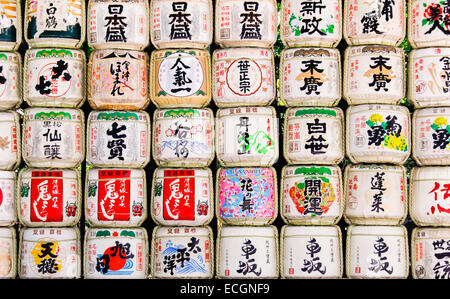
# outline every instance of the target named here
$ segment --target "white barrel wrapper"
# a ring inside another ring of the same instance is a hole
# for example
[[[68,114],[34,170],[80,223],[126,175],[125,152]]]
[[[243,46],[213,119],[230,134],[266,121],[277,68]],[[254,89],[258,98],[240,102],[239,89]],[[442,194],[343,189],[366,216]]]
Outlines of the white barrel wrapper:
[[[368,44],[377,44],[397,46],[403,41],[406,34],[406,17],[405,13],[406,7],[406,0],[388,1],[379,0],[362,2],[357,0],[344,0],[344,16],[343,14],[344,25],[343,34],[344,38],[349,45]]]
[[[398,105],[359,105],[348,107],[346,114],[346,154],[352,163],[383,163],[402,164],[408,159],[410,152],[410,115],[407,107]]]
[[[85,136],[84,132],[85,125],[84,112],[77,108],[27,108],[24,113],[22,140],[23,150],[23,158],[27,165],[31,167],[72,168],[78,167],[85,157]]]
[[[214,115],[212,110],[208,108],[200,109],[189,108],[185,109],[160,109],[155,110],[153,120],[153,132],[152,149],[153,157],[158,165],[176,167],[200,167],[209,166],[214,158],[215,152],[214,144],[215,140],[214,129]]]
[[[84,242],[84,279],[146,279],[148,275],[149,255],[148,235],[145,228],[89,228],[86,232]],[[118,252],[122,254],[115,254]]]
[[[340,53],[337,49],[319,48],[284,48],[281,53],[281,59],[279,73],[281,79],[280,84],[280,99],[287,107],[298,106],[336,106],[339,102],[341,98],[341,62]]]
[[[343,111],[339,108],[332,108],[312,107],[310,108],[287,108],[285,115],[283,142],[283,153],[286,160],[291,164],[339,164],[343,159],[345,154],[344,121],[344,116]]]
[[[80,173],[77,169],[59,169],[25,168],[19,172],[16,192],[18,213],[20,223],[29,227],[70,226],[76,225],[79,221],[82,213],[81,208],[82,201]]]
[[[445,47],[450,46],[450,42],[449,38],[450,32],[447,22],[449,5],[447,1],[421,0],[410,0],[408,3],[408,25],[407,32],[408,41],[413,48],[417,48],[441,46]]]
[[[337,226],[292,226],[286,225],[282,227],[280,235],[280,274],[282,278],[291,278],[295,279],[304,278],[309,278],[314,279],[321,278],[328,279],[341,278],[343,274],[343,251],[341,229]]]
[[[211,227],[168,227],[158,226],[153,229],[151,257],[152,275],[153,278],[176,279],[184,278],[193,279],[209,279],[213,278],[214,272],[214,260],[213,233]]]
[[[218,109],[216,116],[216,154],[220,164],[227,167],[240,166],[272,166],[277,160],[279,155],[278,136],[278,122],[275,109],[271,106],[265,107],[242,107]]]
[[[344,172],[345,202],[344,219],[348,224],[365,225],[401,225],[407,216],[407,183],[406,170],[403,166],[383,165],[379,164],[375,165],[368,165],[362,164],[358,165],[352,164],[347,166]]]
[[[154,104],[159,108],[190,107],[203,107],[209,104],[211,100],[211,59],[209,51],[200,49],[167,49],[152,51],[151,57],[150,74],[150,83],[151,99]]]
[[[259,106],[270,105],[274,99],[276,91],[276,83],[274,61],[274,57],[272,49],[258,48],[229,48],[215,50],[212,55],[212,81],[214,85],[213,98],[217,106],[221,108],[227,107],[244,106],[248,106],[252,105]]]
[[[349,278],[360,278],[373,279],[377,278],[386,279],[407,279],[409,270],[408,253],[408,242],[407,231],[404,226],[356,226],[350,225],[347,230],[346,249],[346,276]]]
[[[168,0],[155,0],[150,2],[151,16],[150,15],[151,40],[152,44],[158,49],[167,48],[199,48],[203,49],[208,47],[212,43],[213,29],[213,6],[211,0],[190,0],[186,1]]]
[[[267,225],[273,223],[278,214],[278,203],[277,174],[274,168],[252,168],[219,168],[216,174],[216,215],[219,220],[228,225]]]
[[[87,171],[86,180],[85,215],[88,222],[91,226],[98,227],[133,227],[140,226],[147,219],[147,194],[146,175],[144,169],[108,168],[92,168]]]
[[[416,49],[411,51],[408,56],[408,101],[413,104],[415,108],[450,106],[450,48],[442,47],[434,48]]]
[[[427,108],[415,110],[413,115],[412,126],[412,156],[418,165],[450,165],[450,127],[447,120],[450,119],[450,108],[446,107],[440,107],[438,108]]]
[[[450,228],[441,227],[437,228],[415,227],[411,234],[411,267],[412,277],[415,279],[448,279],[449,275],[447,270],[449,259]]]
[[[153,175],[151,207],[153,221],[159,225],[172,226],[198,226],[207,225],[212,219],[214,215],[214,190],[211,170],[208,168],[157,168]]]
[[[76,279],[81,278],[81,263],[82,259],[81,252],[80,232],[78,228],[74,227],[61,228],[57,227],[48,227],[44,228],[24,228],[20,234],[20,247],[19,252],[20,254],[18,270],[20,279]]]
[[[344,207],[344,202],[342,199],[342,176],[340,168],[336,166],[321,166],[305,165],[303,166],[285,166],[282,170],[280,197],[280,204],[281,208],[280,213],[282,218],[286,223],[297,225],[327,225],[336,224],[340,219],[342,215]]]
[[[360,46],[350,47],[345,50],[343,78],[343,96],[349,105],[368,104],[390,104],[395,105],[400,103],[405,96],[405,91],[406,87],[405,80],[405,57],[403,49],[389,46],[375,45],[366,45]]]
[[[30,106],[63,107],[80,107],[84,103],[87,88],[86,85],[86,57],[82,50],[47,48],[43,49],[28,49],[25,54],[25,58],[23,76],[24,88],[23,86],[24,99]]]
[[[342,38],[342,0],[304,2],[293,0],[281,0],[281,7],[280,28],[281,40],[286,47],[299,47],[308,46],[331,47],[336,47]]]
[[[110,0],[106,1],[94,0],[90,0],[87,11],[89,21],[87,26],[89,30],[87,36],[89,45],[95,49],[110,48],[117,48],[139,50],[144,50],[150,44],[149,39],[149,2],[145,0]]]
[[[104,110],[108,109],[121,110],[143,110],[150,104],[149,93],[149,84],[148,80],[149,74],[149,58],[147,52],[122,49],[101,49],[93,51],[90,55],[88,66],[88,102],[93,109],[99,109]]]
[[[85,40],[86,28],[86,1],[80,0],[26,0],[24,22],[24,37],[26,41],[31,48],[47,47],[70,48],[80,48],[83,44]]]
[[[0,3],[0,11],[4,12],[2,15],[3,23],[0,27],[1,28],[0,35],[0,51],[17,51],[22,41],[22,1],[18,0],[6,0]]]
[[[241,227],[231,227],[223,226],[218,231],[216,251],[216,274],[218,278],[259,279],[273,279],[278,278],[279,274],[278,255],[279,257],[278,232],[276,226],[254,227],[249,226]]]
[[[17,223],[18,218],[17,214],[16,197],[16,179],[17,179],[15,171],[0,171],[0,226],[11,226]]]
[[[23,101],[22,96],[22,60],[21,55],[17,52],[0,52],[0,109],[4,110],[7,109],[14,109],[20,106]],[[1,32],[0,35],[1,38]]]
[[[273,46],[277,38],[277,2],[273,0],[246,1],[238,0],[217,0],[215,8],[215,43],[219,45],[223,48],[234,47],[261,47],[268,48]]]
[[[87,162],[96,167],[120,167],[141,168],[145,167],[150,160],[151,144],[150,117],[146,111],[124,111],[105,110],[101,111],[93,111],[88,115],[87,132],[87,151],[86,156]]]
[[[418,226],[450,226],[450,206],[448,198],[450,195],[450,166],[429,166],[427,167],[413,167],[411,171],[409,193],[409,214],[414,223]]]
[[[13,111],[1,111],[0,114],[0,170],[13,170],[17,168],[22,160],[21,135],[20,118],[18,113]]]
[[[16,232],[14,227],[0,227],[0,279],[11,279],[16,278],[17,273],[17,247]]]

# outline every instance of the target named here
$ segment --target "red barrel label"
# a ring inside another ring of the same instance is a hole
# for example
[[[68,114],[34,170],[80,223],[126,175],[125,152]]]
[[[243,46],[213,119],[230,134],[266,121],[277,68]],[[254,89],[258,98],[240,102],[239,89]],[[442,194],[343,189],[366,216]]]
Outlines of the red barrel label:
[[[32,222],[61,222],[63,219],[63,192],[62,171],[32,171],[31,192],[31,216],[30,218]]]
[[[164,173],[164,183],[163,216],[165,220],[195,220],[195,193],[194,170],[166,170]]]
[[[98,209],[98,220],[105,221],[126,221],[130,220],[130,170],[116,170],[112,171],[106,170],[99,172],[99,184]]]

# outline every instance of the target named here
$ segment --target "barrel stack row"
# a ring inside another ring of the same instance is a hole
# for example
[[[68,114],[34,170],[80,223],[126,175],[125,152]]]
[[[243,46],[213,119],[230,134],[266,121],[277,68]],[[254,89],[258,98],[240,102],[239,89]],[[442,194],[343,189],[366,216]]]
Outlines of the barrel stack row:
[[[0,278],[12,278],[16,276],[17,270],[17,232],[14,226],[17,221],[16,198],[16,185],[17,175],[15,170],[19,165],[21,160],[20,117],[14,110],[22,104],[22,58],[18,50],[20,44],[22,40],[22,23],[21,8],[16,1],[12,2],[8,9],[2,9],[7,15],[10,22],[9,26],[1,29],[0,54],[0,116],[2,120],[1,125],[2,137],[0,172],[1,199],[0,208],[0,233],[1,255],[7,257],[0,260],[3,269],[0,273]],[[4,268],[3,265],[9,265]]]
[[[102,278],[300,278],[339,278],[345,271],[348,278],[406,278],[409,270],[407,232],[404,223],[408,212],[416,226],[411,239],[412,272],[413,278],[444,278],[449,234],[448,205],[450,130],[446,95],[449,91],[447,51],[450,41],[444,20],[448,10],[445,2],[411,1],[406,22],[405,1],[281,1],[280,37],[284,47],[278,65],[273,47],[277,40],[277,3],[273,0],[251,1],[217,0],[214,7],[209,0],[187,1],[156,0],[114,1],[27,1],[23,28],[27,49],[23,60],[18,52],[22,35],[21,2],[4,0],[0,6],[9,21],[0,23],[0,113],[4,136],[0,136],[0,238],[1,262],[9,265],[0,277],[41,278],[81,278]],[[407,82],[405,71],[405,51],[399,45],[404,39],[407,22],[409,40],[414,49],[409,55]],[[343,218],[348,225],[345,255],[339,221]],[[413,167],[409,180],[404,165],[410,154],[419,167]],[[156,225],[150,237],[144,225],[149,213]],[[277,171],[281,143],[287,165]],[[280,116],[273,106],[276,99],[288,107]],[[215,213],[218,222],[216,244],[210,224]],[[279,212],[285,224],[280,231],[273,224]],[[83,247],[80,240],[81,219],[87,224]],[[407,99],[416,109],[412,118],[404,102],[407,89]],[[341,67],[340,44],[347,43]],[[92,111],[80,110],[86,99]],[[218,48],[212,51],[213,31]],[[20,239],[16,249],[16,220]],[[218,110],[208,108],[212,98]],[[218,167],[214,181],[211,166]],[[80,50],[86,39],[88,51]],[[148,109],[151,101],[157,109]]]
[[[150,24],[152,45],[156,48],[151,55],[151,66],[150,81],[151,99],[157,108],[153,115],[153,126],[152,153],[157,166],[153,173],[151,200],[152,217],[157,226],[153,229],[150,267],[152,278],[214,278],[214,252],[213,231],[209,225],[214,215],[214,190],[212,172],[209,167],[215,158],[214,145],[214,112],[208,107],[211,101],[211,58],[209,50],[213,36],[213,6],[211,1],[202,0],[193,2],[161,1],[152,1],[150,6],[151,14]]]
[[[409,273],[407,229],[403,224],[407,216],[406,169],[403,165],[410,156],[410,117],[408,108],[401,104],[405,96],[405,52],[399,45],[404,41],[406,30],[406,1],[385,1],[379,7],[377,2],[370,3],[350,0],[345,2],[344,35],[348,47],[345,51],[343,94],[348,106],[346,113],[346,139],[347,155],[350,161],[344,172],[345,187],[344,194],[346,201],[344,219],[349,226],[347,230],[347,250],[346,273],[349,278],[407,278]],[[358,252],[368,252],[366,259],[358,259]]]
[[[85,39],[84,25],[85,15],[84,3],[73,1],[54,3],[43,1],[26,1],[23,32],[26,44],[22,77],[23,81],[22,89],[25,105],[22,116],[22,157],[25,165],[19,169],[16,189],[17,211],[21,226],[19,226],[19,256],[34,256],[35,260],[23,258],[18,260],[18,276],[22,278],[38,278],[51,272],[56,277],[80,277],[81,269],[79,222],[82,214],[82,198],[81,165],[85,158],[85,124],[84,113],[80,108],[86,99],[86,79],[85,75],[86,59],[84,51],[80,49]],[[64,252],[66,263],[58,258],[58,252]]]
[[[147,217],[148,209],[147,190],[148,186],[145,168],[151,160],[151,117],[145,110],[150,102],[148,89],[149,57],[146,51],[149,45],[149,5],[148,1],[116,2],[90,0],[87,9],[87,40],[89,56],[88,69],[88,100],[90,108],[95,109],[89,113],[87,122],[86,147],[85,214],[88,225],[84,239],[83,277],[89,279],[122,278],[146,278],[149,272],[149,239],[147,230],[142,226]]]
[[[279,253],[277,228],[272,225],[278,213],[277,172],[273,166],[279,159],[279,127],[277,113],[272,105],[276,96],[275,58],[273,48],[277,38],[277,2],[272,0],[258,1],[227,1],[216,1],[215,41],[219,47],[212,53],[213,99],[219,108],[216,113],[216,152],[219,166],[216,178],[216,212],[218,223],[216,274],[218,278],[275,278],[279,276],[278,261]]]
[[[341,55],[338,46],[342,38],[342,4],[340,0],[307,2],[286,0],[281,3],[280,37],[285,48],[281,51],[279,76],[280,80],[279,99],[287,108],[284,115],[283,132],[283,155],[288,164],[281,171],[280,214],[286,225],[281,229],[280,242],[282,249],[280,259],[280,277],[285,278],[340,278],[343,274],[342,232],[337,223],[341,220],[343,209],[342,184],[342,173],[339,165],[345,157],[344,130],[344,112],[339,106],[342,95],[341,80]]]
[[[438,279],[449,278],[448,274],[445,270],[445,266],[449,261],[444,257],[449,247],[444,245],[450,238],[450,224],[447,188],[450,180],[450,142],[447,134],[450,129],[448,123],[450,108],[448,82],[448,65],[450,49],[450,32],[444,22],[448,15],[448,11],[450,7],[448,2],[422,1],[410,1],[408,9],[408,38],[412,47],[408,61],[408,99],[415,109],[412,116],[412,157],[416,163],[410,174],[409,191],[410,200],[409,205],[410,216],[416,225],[411,234],[411,253],[412,259],[411,270],[414,278],[434,278]]]

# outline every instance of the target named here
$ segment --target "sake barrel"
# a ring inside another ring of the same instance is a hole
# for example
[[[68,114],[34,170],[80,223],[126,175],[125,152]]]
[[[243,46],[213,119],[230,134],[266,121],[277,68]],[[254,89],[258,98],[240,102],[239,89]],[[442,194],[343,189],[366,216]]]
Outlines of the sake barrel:
[[[91,168],[87,170],[85,189],[85,217],[91,227],[136,227],[141,225],[147,219],[147,192],[146,175],[144,169],[112,168]]]
[[[192,0],[186,1],[164,0],[156,0],[150,2],[150,27],[152,31],[151,38],[152,45],[157,49],[170,48],[196,48],[205,49],[212,43],[213,33],[213,6],[211,0]]]
[[[285,223],[297,225],[330,225],[338,223],[342,215],[344,207],[344,201],[342,198],[342,176],[340,168],[336,166],[321,166],[305,165],[303,166],[286,166],[282,168],[280,198],[281,216]]]
[[[445,47],[416,49],[410,52],[408,58],[408,101],[413,104],[415,108],[450,106],[450,102],[449,98],[450,92],[450,49]]]
[[[151,194],[151,214],[153,221],[159,225],[168,226],[199,226],[208,225],[213,218],[214,214],[214,190],[212,174],[210,168],[157,168],[153,174]]]
[[[410,152],[410,120],[409,111],[405,106],[395,105],[360,105],[348,107],[346,115],[346,154],[352,163],[382,163],[403,164],[409,156]]]
[[[217,106],[221,108],[229,107],[255,105],[260,106],[270,105],[275,98],[276,90],[276,84],[273,49],[260,48],[229,48],[225,49],[216,49],[212,55],[212,65],[213,98]]]
[[[408,33],[407,37],[409,42],[413,48],[433,47],[440,46],[446,47],[450,45],[449,37],[450,33],[446,19],[448,14],[449,4],[447,1],[438,1],[426,0],[422,1],[412,0],[408,2]]]
[[[418,226],[450,226],[450,206],[448,202],[450,183],[450,166],[430,166],[426,167],[412,167],[410,178],[409,199],[409,214],[414,223]]]
[[[159,108],[190,107],[194,107],[199,108],[208,105],[211,99],[211,64],[209,51],[196,49],[167,49],[152,51],[150,71],[151,93],[150,97],[153,103]]]
[[[230,225],[267,225],[273,223],[278,214],[278,203],[277,178],[275,168],[256,168],[219,168],[216,175],[216,215],[219,220],[225,224]]]
[[[153,157],[158,165],[174,167],[202,167],[209,166],[215,156],[214,141],[214,115],[212,110],[208,108],[201,109],[191,108],[178,108],[173,109],[158,109],[154,111],[153,126],[153,134],[152,147]]]
[[[0,192],[1,196],[0,205],[0,226],[11,226],[17,223],[17,214],[16,197],[15,199],[16,191],[16,175],[15,171],[0,171]],[[0,270],[0,272],[0,278],[2,275]]]
[[[221,165],[226,167],[243,166],[272,166],[278,159],[279,154],[278,125],[275,108],[270,106],[264,107],[245,107],[227,108],[219,109],[216,114],[216,152],[217,158]]]
[[[19,251],[20,255],[18,270],[20,279],[50,279],[55,278],[74,279],[81,278],[81,249],[80,232],[77,227],[45,227],[35,228],[27,227],[20,231],[20,247]]]
[[[412,156],[418,165],[450,165],[450,127],[448,124],[448,120],[450,117],[450,108],[446,107],[441,107],[437,108],[425,108],[415,110],[413,114],[412,127]]]
[[[147,232],[145,228],[88,228],[85,235],[84,248],[84,259],[83,266],[85,279],[146,279],[148,274],[149,257],[148,240]]]
[[[215,43],[223,48],[236,47],[258,47],[269,48],[273,46],[277,38],[277,2],[274,0],[248,1],[240,0],[217,0],[215,7]]]
[[[20,106],[23,101],[22,96],[22,60],[20,54],[16,52],[0,52],[0,110],[14,109]],[[1,32],[0,34],[0,45],[1,43]],[[0,2],[0,6],[2,5]]]
[[[151,256],[151,266],[152,278],[175,279],[187,278],[190,279],[212,279],[214,275],[214,259],[213,234],[212,230],[209,226],[203,227],[172,227],[158,226],[153,229]]]
[[[21,161],[21,148],[20,119],[19,114],[13,111],[0,111],[0,133],[0,143],[0,170],[12,170],[16,169],[19,165]]]
[[[31,48],[49,47],[66,48],[80,48],[85,41],[86,27],[86,2],[82,0],[26,0],[25,8],[24,27],[24,36],[26,41]]]
[[[18,217],[21,224],[30,227],[54,227],[73,226],[79,222],[82,213],[81,208],[82,195],[81,176],[80,171],[73,169],[55,169],[33,168],[25,168],[19,171],[16,190],[17,196]]]
[[[404,226],[357,226],[351,225],[347,228],[346,249],[346,275],[348,278],[383,279],[407,279],[409,271],[408,240],[407,231]]]
[[[281,2],[280,33],[281,40],[286,47],[302,47],[307,46],[330,47],[336,47],[342,38],[342,5],[341,0],[321,1],[315,1],[311,2],[307,1],[283,0]]]
[[[405,13],[406,7],[406,0],[371,1],[363,2],[356,0],[344,0],[344,24],[343,35],[348,45],[369,44],[378,44],[396,46],[400,44],[404,39],[406,34],[406,17]]]
[[[288,108],[285,114],[283,140],[283,150],[284,158],[291,164],[339,164],[343,159],[345,154],[344,121],[344,116],[343,111],[339,108],[313,107],[309,108],[304,107],[300,108]]]
[[[22,42],[22,4],[21,6],[22,1],[18,0],[6,0],[0,3],[0,11],[2,11],[2,23],[0,26],[0,51],[17,51]]]
[[[279,254],[278,243],[278,232],[276,226],[265,226],[261,227],[243,226],[232,227],[228,226],[224,226],[219,228],[218,232],[216,250],[216,276],[220,279],[276,279],[279,275],[279,269],[278,258]]]
[[[0,279],[12,279],[16,278],[17,272],[17,243],[16,232],[14,227],[0,227]]]
[[[280,99],[287,107],[304,106],[337,106],[341,98],[341,57],[338,49],[314,48],[286,48],[281,51],[281,59],[279,73],[281,79],[280,84]]]
[[[89,31],[87,35],[87,39],[90,46],[95,49],[103,49],[107,48],[122,49],[143,50],[150,44],[149,39],[149,17],[150,11],[149,6],[149,2],[144,0],[106,0],[90,0],[88,5],[87,14]]]
[[[88,115],[87,134],[87,162],[96,167],[121,167],[144,168],[150,160],[151,135],[150,126],[150,117],[146,111],[123,111],[103,110],[101,111],[93,111]]]
[[[345,50],[343,84],[343,95],[349,105],[368,104],[399,104],[405,96],[405,58],[403,49],[389,46],[375,45],[361,46],[350,47]]]
[[[341,278],[343,274],[343,251],[341,231],[338,226],[292,226],[286,225],[281,228],[280,239],[280,274],[282,278],[291,278],[296,279],[309,278],[316,279],[320,278],[327,279],[332,279]]]
[[[86,78],[85,74],[86,58],[82,50],[48,48],[44,49],[28,49],[25,54],[25,58],[23,80],[24,84],[23,91],[25,101],[31,106],[72,107],[78,107],[82,106],[85,100],[86,90]]]
[[[78,167],[84,159],[85,155],[85,137],[84,130],[85,123],[83,110],[75,108],[27,108],[24,113],[22,141],[23,147],[23,158],[27,165],[33,167],[72,168]]]
[[[360,165],[351,164],[346,167],[344,172],[345,202],[344,218],[347,224],[364,225],[399,225],[403,223],[407,215],[407,182],[406,169],[402,166],[384,165],[380,164],[374,165],[358,164]]]
[[[411,237],[411,267],[412,277],[415,279],[448,279],[448,272],[446,271],[449,259],[448,250],[449,250],[448,245],[450,241],[450,228],[439,227],[439,228],[416,227],[412,230]]]
[[[110,109],[119,110],[142,110],[146,108],[150,102],[148,92],[149,87],[148,82],[148,56],[147,52],[122,49],[103,49],[92,52],[89,58],[88,69],[88,102],[93,109],[97,109],[106,110]]]

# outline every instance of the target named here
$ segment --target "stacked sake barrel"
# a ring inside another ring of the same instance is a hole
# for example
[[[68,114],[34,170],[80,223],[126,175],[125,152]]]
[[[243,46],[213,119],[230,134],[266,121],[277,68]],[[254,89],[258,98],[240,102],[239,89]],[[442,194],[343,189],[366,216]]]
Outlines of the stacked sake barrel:
[[[278,200],[277,175],[273,165],[278,160],[279,150],[279,134],[278,121],[275,109],[271,106],[276,94],[276,85],[273,47],[277,38],[277,3],[273,0],[253,1],[217,0],[215,8],[215,42],[219,47],[212,54],[212,96],[218,108],[216,115],[216,137],[215,142],[218,167],[216,177],[216,214],[218,221],[218,229],[216,247],[216,278],[275,278],[279,277],[278,256],[278,229],[272,225],[278,215]]]
[[[150,103],[148,88],[149,56],[144,50],[150,45],[149,32],[149,2],[143,0],[129,1],[104,1],[90,0],[87,9],[87,38],[89,46],[93,51],[89,54],[88,69],[88,100],[90,107],[94,109],[87,118],[86,141],[85,217],[88,225],[84,240],[84,277],[88,279],[144,279],[148,277],[149,243],[147,230],[142,225],[147,218],[147,177],[145,169],[150,160],[151,130],[150,115],[144,110]]]
[[[343,82],[343,96],[349,106],[346,112],[346,154],[350,161],[344,171],[344,195],[345,201],[344,220],[348,224],[346,242],[346,275],[350,278],[407,278],[409,269],[408,258],[407,229],[403,224],[407,214],[406,171],[403,165],[409,157],[410,149],[410,115],[407,107],[400,105],[405,95],[405,60],[404,51],[398,47],[405,37],[405,1],[385,1],[380,5],[376,2],[365,2],[354,0],[345,0],[344,5],[344,37],[348,45],[344,55]]]
[[[22,155],[26,166],[19,171],[17,183],[17,208],[19,221],[23,226],[20,231],[18,272],[19,278],[81,278],[81,246],[79,224],[82,213],[82,192],[80,167],[84,157],[84,113],[79,108],[85,100],[85,71],[86,61],[84,52],[80,49],[85,39],[85,18],[84,1],[69,0],[52,3],[48,1],[25,1],[24,36],[29,48],[25,51],[23,74],[23,97],[28,106],[23,112],[22,135]]]
[[[340,51],[336,48],[342,39],[342,4],[340,0],[307,2],[287,0],[281,2],[281,18],[280,27],[281,39],[285,47],[281,53],[280,78],[280,99],[288,107],[284,115],[283,142],[283,153],[288,165],[282,169],[280,195],[280,214],[285,223],[280,235],[281,259],[281,277],[286,278],[340,278],[343,274],[343,254],[341,229],[337,224],[342,216],[344,202],[342,196],[342,173],[339,164],[344,160],[344,114],[342,109],[337,106],[341,98],[341,62]]]
[[[152,51],[150,64],[151,99],[156,108],[153,114],[153,126],[152,153],[157,167],[154,171],[151,192],[151,217],[157,225],[153,230],[150,267],[152,278],[182,278],[201,279],[212,278],[214,274],[213,241],[213,231],[209,225],[214,215],[214,192],[212,172],[209,167],[214,159],[214,113],[208,106],[211,100],[211,60],[208,48],[212,44],[213,26],[213,8],[211,0],[191,0],[182,2],[170,0],[153,0],[150,5],[150,14],[151,42],[156,49]]]
[[[450,181],[450,160],[449,131],[448,120],[450,116],[449,83],[450,32],[444,22],[443,16],[447,17],[449,3],[445,2],[438,3],[431,1],[409,1],[408,39],[413,48],[409,56],[408,81],[408,99],[415,109],[412,120],[412,156],[417,165],[411,170],[410,181],[409,213],[412,220],[417,226],[413,229],[411,237],[411,256],[415,257],[411,262],[412,277],[416,279],[441,279],[449,277],[444,266],[448,264],[447,245],[450,238],[450,207],[448,203],[448,189]]]
[[[22,104],[21,80],[22,68],[22,60],[21,56],[17,51],[22,42],[22,36],[21,32],[22,24],[21,10],[20,1],[8,1],[0,3],[4,24],[7,24],[0,33],[0,102],[1,134],[0,139],[1,143],[0,148],[0,210],[0,279],[5,278],[15,278],[17,274],[17,227],[18,219],[16,205],[16,170],[19,166],[21,161],[20,133],[19,114],[14,110]]]

